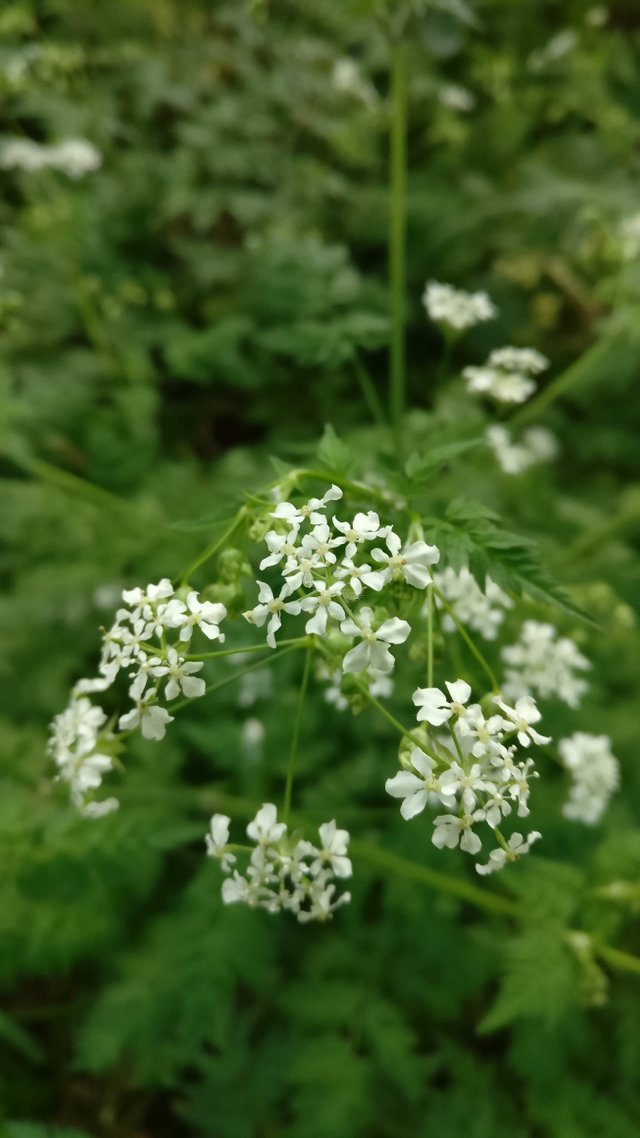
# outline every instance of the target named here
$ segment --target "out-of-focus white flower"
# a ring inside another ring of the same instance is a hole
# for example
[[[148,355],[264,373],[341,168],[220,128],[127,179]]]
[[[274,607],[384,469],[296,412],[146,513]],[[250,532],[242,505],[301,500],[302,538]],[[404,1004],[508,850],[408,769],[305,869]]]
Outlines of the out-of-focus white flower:
[[[483,591],[468,568],[464,566],[458,573],[450,566],[435,575],[434,582],[452,608],[458,621],[464,626],[477,632],[487,640],[494,640],[505,615],[505,611],[513,607],[513,602],[507,594],[487,576],[485,582],[485,590]],[[446,611],[442,617],[442,626],[445,631],[456,632],[456,623]]]
[[[504,473],[511,475],[519,475],[534,465],[555,458],[558,452],[557,441],[551,432],[542,427],[530,427],[523,433],[520,442],[516,443],[507,428],[499,424],[493,424],[488,427],[485,434],[486,440]]]
[[[43,145],[28,139],[17,138],[6,141],[0,153],[0,166],[6,169],[20,169],[31,172],[47,169],[57,169],[76,181],[100,167],[102,160],[100,152],[88,141],[81,139],[68,139],[54,145]]]
[[[422,298],[429,317],[436,323],[445,325],[457,331],[463,331],[477,324],[494,318],[497,314],[497,309],[485,291],[470,293],[447,284],[432,281],[427,284]]]
[[[439,87],[437,94],[440,103],[450,109],[464,113],[469,113],[476,107],[476,98],[474,94],[463,86],[456,84],[446,84]]]
[[[565,817],[594,826],[600,819],[619,783],[619,764],[612,752],[610,739],[603,735],[598,736],[579,731],[559,742],[558,749],[562,761],[571,778],[569,797],[563,808]]]
[[[590,664],[571,639],[559,636],[556,628],[552,624],[533,621],[525,621],[518,642],[501,648],[501,656],[506,666],[503,692],[510,700],[533,693],[540,698],[558,698],[572,707],[577,707],[589,684],[578,673],[590,669]]]

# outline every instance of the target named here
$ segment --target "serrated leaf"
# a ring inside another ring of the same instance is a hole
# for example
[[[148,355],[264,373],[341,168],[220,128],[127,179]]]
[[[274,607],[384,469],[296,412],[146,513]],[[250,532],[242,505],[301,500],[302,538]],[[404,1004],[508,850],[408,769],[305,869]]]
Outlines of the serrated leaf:
[[[505,590],[548,606],[562,609],[574,617],[592,623],[588,615],[575,605],[543,566],[534,543],[528,539],[502,528],[498,516],[483,504],[459,498],[449,504],[443,519],[427,518],[425,523],[430,537],[440,548],[444,564],[449,564],[457,571],[467,566],[483,590],[488,576]]]

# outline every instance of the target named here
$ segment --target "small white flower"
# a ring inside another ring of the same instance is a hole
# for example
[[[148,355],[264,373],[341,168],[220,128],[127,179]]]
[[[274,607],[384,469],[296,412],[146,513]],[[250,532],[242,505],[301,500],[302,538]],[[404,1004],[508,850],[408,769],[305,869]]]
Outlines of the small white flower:
[[[603,735],[598,736],[579,731],[559,742],[558,748],[561,759],[571,778],[569,797],[562,810],[565,817],[591,825],[598,823],[619,783],[619,764],[612,752],[610,739]]]
[[[145,739],[158,741],[164,738],[167,725],[175,719],[166,709],[151,702],[157,694],[155,689],[150,689],[144,698],[136,701],[134,706],[130,711],[119,718],[118,725],[120,730],[132,730],[139,726]]]
[[[445,681],[449,693],[450,699],[438,688],[419,688],[414,691],[412,698],[413,702],[419,709],[417,716],[418,722],[426,722],[434,726],[440,726],[447,722],[452,716],[457,716],[460,725],[465,734],[464,722],[468,713],[472,709],[465,707],[471,695],[471,687],[464,680],[458,680],[454,682]]]
[[[347,583],[356,597],[360,596],[363,590],[363,586],[367,586],[379,592],[383,587],[385,582],[384,573],[374,570],[367,564],[357,565],[349,558],[345,557],[340,566],[335,571],[335,577]]]
[[[204,695],[206,690],[206,685],[204,680],[194,675],[204,667],[203,662],[188,662],[184,657],[180,656],[174,647],[168,647],[165,662],[159,661],[150,669],[155,678],[167,677],[165,695],[167,700],[173,700],[182,692],[186,698],[198,698]]]
[[[200,600],[198,594],[194,589],[187,594],[186,603],[176,599],[170,601],[163,613],[163,620],[166,627],[180,629],[179,640],[184,643],[189,642],[194,628],[198,627],[209,640],[218,639],[221,643],[225,641],[225,636],[218,627],[227,614],[227,610],[224,604]]]
[[[427,284],[422,299],[429,316],[434,322],[448,326],[457,331],[463,331],[479,323],[494,318],[497,314],[497,310],[486,292],[471,293],[456,289],[450,285],[432,281]]]
[[[438,848],[456,848],[459,844],[461,849],[471,854],[476,854],[482,847],[481,840],[471,827],[476,823],[484,820],[484,812],[480,810],[470,814],[465,813],[462,817],[452,814],[435,817],[432,843]]]
[[[79,811],[83,817],[95,820],[106,816],[118,810],[120,805],[119,801],[114,797],[110,797],[101,801],[94,801],[80,804]]]
[[[378,514],[372,511],[365,512],[358,512],[351,522],[343,521],[334,516],[332,520],[335,528],[342,533],[347,543],[346,556],[350,558],[354,556],[357,547],[366,541],[373,540],[381,535],[380,521]]]
[[[479,794],[485,792],[492,793],[494,789],[493,784],[487,781],[483,776],[481,764],[473,764],[468,772],[455,760],[449,768],[442,774],[441,783],[444,793],[453,797],[459,794],[466,812],[473,810],[477,806]]]
[[[513,708],[500,699],[495,699],[496,703],[500,708],[512,729],[517,732],[517,739],[521,746],[528,746],[531,741],[539,745],[547,744],[551,741],[550,737],[541,736],[532,726],[541,720],[541,714],[538,709],[535,702],[531,697],[524,696],[517,700]]]
[[[245,620],[261,628],[267,621],[267,644],[272,648],[276,647],[275,634],[282,625],[282,611],[291,615],[298,615],[301,610],[301,602],[297,600],[288,600],[294,587],[286,582],[277,598],[267,583],[258,581],[259,589],[259,603],[251,610],[244,613]]]
[[[489,640],[495,639],[499,628],[504,618],[505,610],[513,607],[513,601],[490,577],[486,576],[484,592],[478,584],[468,568],[464,566],[458,573],[450,566],[434,575],[434,581],[437,587],[451,606],[459,622]],[[445,631],[456,632],[456,623],[446,611],[442,617],[442,626]]]
[[[527,853],[534,842],[541,838],[541,834],[534,830],[524,839],[523,835],[516,832],[508,840],[508,851],[501,847],[490,852],[488,864],[476,864],[476,871],[481,875],[487,875],[499,870],[508,862],[515,861]]]
[[[272,517],[285,520],[291,526],[299,526],[307,519],[313,524],[319,524],[326,520],[320,511],[325,509],[328,502],[342,499],[342,492],[339,487],[332,485],[322,498],[311,498],[303,507],[297,507],[289,502],[280,502],[272,513]]]
[[[229,841],[230,817],[217,813],[212,816],[210,823],[210,833],[205,836],[207,855],[220,861],[223,872],[229,872],[236,861],[235,855],[227,849]]]
[[[517,642],[502,649],[501,656],[506,665],[503,692],[510,700],[533,693],[542,698],[558,698],[572,707],[577,707],[589,684],[578,674],[590,669],[590,663],[579,651],[574,642],[567,637],[559,637],[554,625],[535,621],[525,621]]]
[[[282,561],[295,563],[299,554],[299,548],[297,544],[299,529],[295,526],[283,535],[274,530],[269,531],[265,536],[265,542],[269,550],[269,555],[260,561],[260,570],[277,565]]]
[[[412,586],[423,589],[431,584],[430,567],[439,561],[440,553],[437,547],[429,545],[421,540],[402,548],[401,538],[391,530],[386,535],[387,552],[379,548],[374,548],[371,553],[371,558],[383,567],[382,572],[384,582],[403,579]]]
[[[417,747],[411,752],[411,764],[418,775],[407,770],[400,770],[395,776],[386,780],[385,791],[393,797],[403,799],[400,809],[403,818],[409,820],[421,812],[429,804],[440,804],[452,808],[456,805],[454,796],[446,792],[437,773],[434,760]]]
[[[338,829],[335,820],[320,825],[319,832],[321,846],[316,859],[311,865],[311,873],[316,875],[328,867],[336,877],[345,878],[352,876],[352,864],[348,856],[349,831],[342,829]]]
[[[500,368],[506,371],[516,371],[527,374],[538,375],[549,367],[549,360],[534,348],[518,348],[509,346],[494,350],[489,354],[489,366]]]
[[[366,606],[359,610],[358,615],[359,625],[350,619],[341,624],[341,630],[347,635],[361,637],[361,642],[346,653],[343,662],[343,671],[355,673],[371,669],[386,674],[393,670],[395,661],[387,645],[404,643],[411,631],[410,625],[405,621],[395,617],[386,621],[376,630],[372,629],[373,610]]]
[[[467,382],[467,388],[470,393],[484,394],[493,398],[498,402],[513,403],[521,403],[525,401],[535,392],[537,386],[534,380],[527,376],[517,372],[505,372],[499,369],[486,365],[482,367],[470,366],[463,369],[463,376]]]
[[[339,581],[329,586],[322,582],[314,582],[315,594],[304,598],[301,604],[302,610],[313,614],[306,623],[305,630],[308,634],[325,636],[329,616],[336,621],[342,621],[345,617],[344,609],[335,599],[344,588],[343,582]]]
[[[254,819],[248,824],[246,832],[250,839],[258,843],[262,846],[277,844],[286,832],[287,828],[286,823],[277,823],[277,807],[273,804],[264,804],[258,811]]]

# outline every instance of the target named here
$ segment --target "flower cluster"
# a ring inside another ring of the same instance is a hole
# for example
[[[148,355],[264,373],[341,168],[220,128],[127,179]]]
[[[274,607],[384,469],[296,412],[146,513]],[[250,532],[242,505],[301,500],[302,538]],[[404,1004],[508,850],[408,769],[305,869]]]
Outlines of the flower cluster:
[[[558,452],[558,444],[553,434],[544,427],[531,427],[524,431],[519,442],[515,442],[507,428],[500,424],[492,424],[486,430],[485,439],[504,473],[511,475],[519,475],[535,465],[553,460]]]
[[[522,403],[533,394],[537,387],[535,380],[531,377],[539,374],[548,367],[548,360],[534,349],[506,347],[492,351],[486,364],[481,367],[471,366],[464,368],[462,374],[466,381],[469,392],[490,397],[499,402],[514,403]]]
[[[337,630],[354,645],[343,656],[342,671],[349,673],[367,672],[374,676],[391,672],[395,662],[390,647],[404,643],[410,632],[410,625],[397,617],[386,618],[369,605],[360,603],[366,591],[380,593],[390,582],[403,582],[420,590],[431,584],[431,568],[439,559],[439,549],[420,540],[404,544],[390,525],[381,526],[378,514],[372,511],[356,513],[352,519],[342,521],[334,515],[330,523],[326,515],[328,503],[340,500],[343,492],[333,485],[321,499],[313,498],[299,508],[288,501],[279,503],[271,514],[276,525],[264,535],[269,554],[260,561],[260,570],[278,567],[281,579],[276,591],[266,581],[258,581],[258,605],[244,613],[245,620],[259,627],[266,626],[266,639],[270,647],[276,647],[276,634],[282,626],[283,615],[306,615],[305,632],[323,638],[332,630]]]
[[[477,324],[494,318],[497,314],[497,309],[485,291],[470,293],[447,284],[432,281],[427,283],[422,299],[428,315],[434,322],[459,332],[465,331]]]
[[[264,804],[247,827],[247,835],[254,844],[253,848],[229,846],[230,817],[218,813],[211,818],[210,832],[206,837],[207,854],[220,861],[222,871],[226,876],[222,886],[222,898],[226,904],[243,903],[253,908],[262,908],[271,913],[286,911],[293,913],[300,923],[329,920],[336,909],[350,901],[351,895],[345,892],[336,896],[336,879],[343,880],[352,876],[352,865],[348,855],[349,832],[337,827],[335,820],[319,826],[319,846],[290,834],[286,823],[278,821],[276,805]],[[238,851],[248,853],[248,865],[244,875],[236,868]]]
[[[422,727],[424,741],[418,739],[409,753],[400,754],[404,768],[386,782],[386,790],[392,797],[402,798],[401,813],[406,820],[413,818],[428,805],[445,808],[446,812],[435,817],[432,841],[439,848],[460,848],[475,856],[483,846],[475,828],[484,822],[498,839],[499,847],[492,852],[487,863],[475,865],[480,874],[490,873],[519,858],[540,835],[534,831],[524,840],[521,834],[514,834],[508,843],[498,828],[515,807],[518,818],[529,815],[530,780],[536,775],[532,758],[517,759],[518,749],[548,743],[550,739],[539,734],[535,727],[541,717],[534,701],[527,697],[519,699],[513,707],[498,697],[493,698],[497,711],[486,717],[479,703],[469,703],[471,688],[464,680],[446,683],[446,692],[438,688],[418,688],[413,694],[419,724],[435,728],[448,727],[448,738]]]
[[[226,613],[225,605],[201,600],[196,591],[188,591],[184,598],[177,596],[169,579],[164,578],[159,583],[122,591],[123,606],[117,610],[115,623],[104,633],[97,677],[79,680],[74,688],[69,707],[53,721],[50,752],[63,778],[70,784],[72,801],[91,816],[96,817],[105,804],[85,803],[85,795],[98,789],[104,773],[112,769],[112,760],[103,752],[106,745],[112,751],[118,737],[111,731],[101,731],[107,718],[103,710],[90,702],[87,695],[106,691],[123,671],[128,677],[128,694],[134,705],[118,717],[117,727],[121,733],[139,728],[145,739],[162,740],[173,717],[160,701],[171,702],[181,695],[190,700],[204,695],[206,684],[197,674],[204,667],[203,663],[187,659],[186,653],[196,626],[210,640],[225,640],[219,626]]]
[[[619,783],[619,764],[611,750],[611,741],[606,735],[598,736],[579,731],[558,743],[558,750],[563,764],[571,779],[569,797],[563,808],[565,817],[594,826],[600,819]]]
[[[503,690],[508,698],[513,699],[533,694],[543,699],[553,697],[558,698],[572,708],[577,707],[588,686],[587,680],[576,674],[590,669],[590,663],[569,638],[558,636],[557,629],[551,624],[529,620],[524,623],[517,643],[502,648],[501,657],[506,666]]]
[[[97,818],[118,808],[117,799],[110,798],[100,802],[89,801],[88,797],[100,786],[104,774],[113,769],[113,748],[115,736],[107,726],[107,717],[102,709],[91,704],[90,700],[82,695],[71,699],[67,708],[53,720],[48,750],[57,768],[57,777],[68,784],[71,801],[84,816]]]
[[[494,640],[505,615],[505,611],[513,607],[513,600],[487,575],[483,591],[468,568],[464,567],[457,573],[452,567],[448,567],[434,576],[434,583],[452,608],[456,618],[460,623],[477,632],[485,639]],[[449,632],[455,631],[456,626],[452,616],[445,612],[442,617],[442,628]]]
[[[15,138],[5,144],[0,155],[0,167],[7,169],[20,169],[31,172],[47,169],[54,169],[62,172],[70,178],[77,180],[98,169],[102,161],[100,152],[89,142],[83,139],[68,139],[54,145],[43,145],[28,139]]]

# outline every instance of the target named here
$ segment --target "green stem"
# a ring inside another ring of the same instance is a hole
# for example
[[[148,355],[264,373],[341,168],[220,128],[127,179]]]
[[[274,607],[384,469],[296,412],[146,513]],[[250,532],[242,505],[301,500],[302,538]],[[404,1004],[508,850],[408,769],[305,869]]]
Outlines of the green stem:
[[[593,949],[596,955],[613,967],[620,971],[629,972],[640,974],[640,959],[636,956],[608,945],[593,941]]]
[[[393,852],[367,842],[351,839],[350,848],[354,856],[373,865],[386,872],[419,881],[440,891],[455,896],[487,911],[515,917],[519,914],[518,905],[508,899],[484,890],[463,879],[456,878],[411,861]]]
[[[544,410],[578,382],[584,375],[588,374],[593,364],[599,365],[602,359],[609,354],[611,347],[611,337],[604,337],[597,342],[578,360],[558,376],[542,390],[527,404],[519,409],[508,422],[509,428],[519,427],[533,420]]]
[[[283,811],[283,822],[288,823],[290,813],[295,770],[304,704],[310,674],[312,655],[311,649],[307,647],[303,675],[299,695],[286,777]]]
[[[440,763],[442,760],[430,750],[425,742],[411,732],[394,716],[384,706],[376,697],[372,696],[365,684],[354,675],[353,679],[356,685],[365,697],[387,721],[391,725],[404,737],[408,739],[417,747],[436,762]]]
[[[274,652],[266,643],[262,644],[241,647],[231,648],[208,653],[189,655],[185,658],[190,661],[204,661],[212,659],[227,657],[234,655],[258,652]],[[278,647],[294,646],[299,647],[308,646],[310,642],[308,637],[303,637],[284,640],[278,642]]]
[[[296,643],[282,650],[278,650],[267,659],[263,658],[250,665],[246,668],[234,672],[217,683],[208,687],[203,696],[198,699],[192,698],[186,698],[171,706],[171,711],[177,711],[194,703],[198,702],[217,691],[241,678],[245,675],[258,668],[266,666],[282,658],[286,655],[296,650],[300,645]]]
[[[390,335],[389,406],[398,458],[403,458],[403,420],[405,408],[405,317],[406,249],[407,109],[405,45],[401,38],[392,43],[391,54],[391,127],[390,150],[390,218],[389,241]]]
[[[188,584],[190,578],[194,572],[213,556],[235,531],[245,519],[245,509],[241,508],[237,514],[219,537],[214,540],[196,559],[185,571],[182,575],[181,580],[181,586]]]
[[[382,426],[386,426],[387,419],[384,408],[381,401],[372,379],[367,370],[358,356],[356,356],[354,362],[354,370],[369,412],[374,422]]]
[[[466,631],[464,627],[458,619],[452,607],[437,587],[433,583],[430,589],[434,590],[443,607],[451,618],[470,651],[481,667],[489,679],[492,686],[492,692],[498,693],[499,689],[497,680],[490,666],[482,654]]]
[[[433,626],[434,616],[433,593],[433,587],[431,586],[428,591],[428,617],[427,640],[427,687],[433,687],[434,677],[433,644]]]

